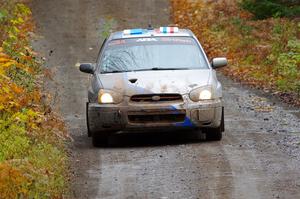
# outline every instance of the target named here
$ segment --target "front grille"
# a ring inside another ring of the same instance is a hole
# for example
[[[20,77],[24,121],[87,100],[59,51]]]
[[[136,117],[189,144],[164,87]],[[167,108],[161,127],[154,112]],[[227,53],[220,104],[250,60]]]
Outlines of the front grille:
[[[151,115],[128,115],[128,118],[131,123],[168,123],[179,122],[183,122],[185,118],[185,114],[167,114],[157,115],[153,115],[149,114]]]
[[[184,100],[180,94],[145,94],[143,95],[135,95],[131,97],[131,101],[134,102],[173,102],[177,101],[179,102]]]

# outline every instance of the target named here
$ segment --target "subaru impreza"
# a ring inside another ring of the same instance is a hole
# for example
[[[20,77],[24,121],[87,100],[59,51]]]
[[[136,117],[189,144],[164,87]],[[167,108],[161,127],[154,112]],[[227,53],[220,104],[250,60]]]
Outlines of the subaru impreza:
[[[112,33],[102,44],[96,63],[86,63],[80,65],[80,71],[90,74],[90,81],[88,91],[88,100],[86,108],[88,135],[92,137],[92,141],[94,146],[106,143],[110,134],[144,130],[153,130],[157,132],[161,129],[197,129],[204,134],[211,140],[221,140],[224,129],[224,111],[222,97],[222,86],[217,78],[215,69],[227,65],[227,59],[222,57],[216,58],[209,61],[200,43],[190,30],[173,27],[163,27],[155,29],[131,29]]]

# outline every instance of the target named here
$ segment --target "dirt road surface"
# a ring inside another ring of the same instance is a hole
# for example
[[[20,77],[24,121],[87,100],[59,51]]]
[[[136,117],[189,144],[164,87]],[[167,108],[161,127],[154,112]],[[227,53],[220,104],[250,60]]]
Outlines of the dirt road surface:
[[[40,37],[34,41],[34,46],[46,59],[46,65],[54,74],[54,81],[47,81],[45,87],[52,92],[54,97],[53,105],[63,116],[69,127],[70,134],[74,139],[72,146],[72,166],[74,174],[72,193],[71,198],[104,198],[108,199],[121,198],[254,198],[300,198],[300,128],[299,109],[285,107],[273,99],[266,98],[258,92],[241,86],[220,75],[224,88],[226,131],[224,138],[221,142],[200,142],[192,139],[192,133],[177,132],[165,134],[159,133],[115,136],[110,139],[110,148],[93,148],[90,139],[86,136],[85,111],[87,75],[81,74],[75,66],[79,62],[94,62],[102,40],[101,36],[103,31],[110,28],[119,29],[141,26],[145,28],[151,19],[153,25],[157,26],[169,24],[169,7],[168,0],[122,0],[33,0],[32,6]]]

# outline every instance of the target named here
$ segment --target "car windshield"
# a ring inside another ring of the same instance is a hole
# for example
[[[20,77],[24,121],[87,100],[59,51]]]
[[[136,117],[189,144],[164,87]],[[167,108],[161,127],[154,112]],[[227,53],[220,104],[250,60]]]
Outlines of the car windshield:
[[[100,62],[100,67],[101,73],[124,72],[135,71],[158,70],[173,70],[196,69],[207,69],[208,67],[204,56],[201,52],[199,47],[193,38],[185,37],[164,37],[160,38],[143,38],[112,40],[105,49]]]

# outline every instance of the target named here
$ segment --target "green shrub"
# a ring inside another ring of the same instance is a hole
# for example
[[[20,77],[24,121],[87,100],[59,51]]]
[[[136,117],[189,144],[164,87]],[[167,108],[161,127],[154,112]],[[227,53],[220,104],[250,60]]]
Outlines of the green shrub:
[[[294,90],[298,92],[298,96],[300,93],[300,82],[299,84],[300,78],[300,71],[298,68],[298,66],[300,62],[300,41],[298,40],[290,40],[287,45],[288,51],[286,52],[280,53],[277,59],[277,63],[274,67],[274,71],[276,75],[277,74],[281,76],[281,77],[282,78],[277,81],[277,86],[283,91],[290,91]]]
[[[256,19],[263,19],[271,17],[293,17],[300,16],[300,3],[297,1],[288,0],[284,1],[280,0],[243,0],[241,3],[241,7],[244,9],[249,11],[254,14]]]
[[[17,159],[21,158],[25,155],[28,150],[30,146],[29,139],[25,136],[26,132],[26,130],[24,126],[19,123],[16,123],[12,118],[14,117],[8,117],[10,118],[5,117],[4,119],[0,118],[0,144],[1,142],[0,149],[0,162],[1,162],[8,159]]]
[[[53,113],[45,112],[48,105],[41,101],[42,94],[40,91],[38,82],[41,78],[42,64],[35,58],[36,54],[31,47],[29,33],[34,30],[34,25],[32,21],[30,9],[18,0],[0,0],[0,110],[0,199],[23,198],[62,198],[66,195],[67,185],[67,155],[65,151],[66,134],[63,122]]]
[[[8,71],[8,75],[17,85],[22,87],[26,89],[26,90],[30,92],[34,90],[35,88],[35,82],[34,75],[26,71],[19,68],[12,66]]]

